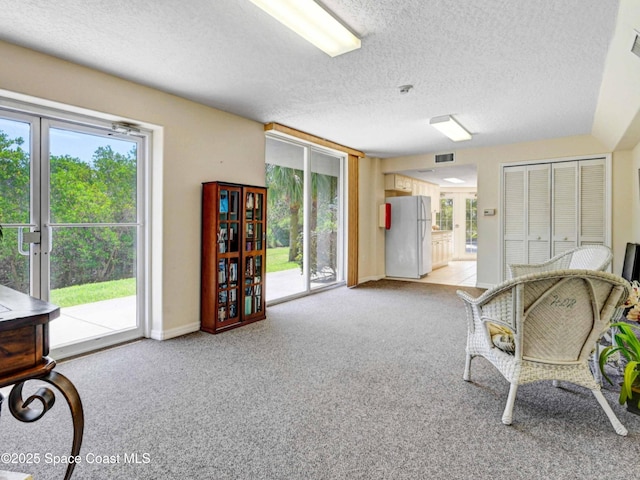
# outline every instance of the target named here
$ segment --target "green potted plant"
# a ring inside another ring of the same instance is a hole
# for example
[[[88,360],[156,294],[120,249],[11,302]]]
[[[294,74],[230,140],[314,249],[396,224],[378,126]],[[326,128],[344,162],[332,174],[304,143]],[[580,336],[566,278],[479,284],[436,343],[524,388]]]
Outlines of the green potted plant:
[[[627,410],[640,415],[640,341],[637,333],[633,331],[636,329],[640,332],[640,325],[635,325],[625,322],[617,322],[610,325],[614,330],[612,345],[606,347],[601,353],[599,359],[599,364],[600,370],[609,383],[613,384],[610,378],[605,374],[604,367],[608,359],[619,352],[627,361],[624,371],[619,399],[620,404],[627,404]]]

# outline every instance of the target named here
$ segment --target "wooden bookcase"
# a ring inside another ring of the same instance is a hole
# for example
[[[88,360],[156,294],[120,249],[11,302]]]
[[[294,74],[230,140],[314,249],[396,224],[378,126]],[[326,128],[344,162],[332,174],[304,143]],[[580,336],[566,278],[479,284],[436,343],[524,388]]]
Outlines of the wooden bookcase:
[[[202,201],[201,330],[211,333],[216,333],[241,326],[265,318],[266,228],[266,188],[220,182],[203,182]]]

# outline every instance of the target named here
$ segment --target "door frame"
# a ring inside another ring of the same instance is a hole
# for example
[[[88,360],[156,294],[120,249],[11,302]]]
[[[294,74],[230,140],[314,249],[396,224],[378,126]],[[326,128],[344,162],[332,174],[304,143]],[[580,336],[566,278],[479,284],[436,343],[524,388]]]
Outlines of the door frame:
[[[303,232],[307,233],[306,229],[310,227],[311,209],[312,175],[312,154],[315,153],[336,158],[339,162],[338,201],[338,208],[339,216],[338,220],[337,265],[337,276],[336,281],[322,287],[312,287],[309,261],[311,257],[309,235],[303,235],[303,243],[302,247],[303,261],[302,275],[303,279],[303,289],[298,292],[281,297],[271,299],[267,302],[267,306],[273,305],[296,298],[308,295],[315,292],[345,284],[346,270],[346,252],[348,235],[346,231],[347,221],[347,208],[346,187],[347,164],[349,155],[343,152],[274,131],[267,131],[265,135],[267,139],[294,145],[303,149],[302,168],[304,174],[303,181]],[[265,157],[265,165],[268,163]]]
[[[505,168],[512,167],[546,164],[552,164],[562,162],[569,162],[604,159],[605,171],[605,233],[604,244],[613,250],[612,239],[612,154],[609,153],[605,154],[600,154],[565,157],[545,159],[503,163],[500,164],[500,194],[499,203],[502,207],[500,214],[499,241],[498,255],[499,269],[499,277],[500,281],[505,280],[504,263],[504,248],[505,242],[504,227],[505,217],[504,213],[505,191]]]
[[[49,212],[44,219],[42,214],[49,205],[49,160],[48,156],[49,138],[43,125],[67,129],[84,133],[99,134],[131,141],[131,137],[114,131],[114,121],[96,116],[78,114],[0,97],[0,115],[8,119],[30,124],[30,153],[31,183],[32,187],[30,199],[30,229],[40,228],[40,244],[31,244],[30,253],[30,295],[40,298],[47,296],[48,286],[43,284],[49,280],[48,272],[41,273],[40,261],[34,261],[34,257],[48,254],[47,249],[40,246],[49,244],[51,230],[48,228]],[[50,354],[58,359],[81,354],[150,335],[150,318],[148,314],[152,305],[151,299],[150,242],[150,187],[150,170],[151,146],[153,142],[152,130],[141,128],[136,130],[135,135],[141,139],[136,142],[141,150],[138,154],[137,197],[138,213],[136,265],[137,282],[136,327],[74,344],[51,349]],[[45,184],[48,191],[42,191]],[[38,215],[43,221],[40,225]],[[11,224],[5,226],[19,226]]]

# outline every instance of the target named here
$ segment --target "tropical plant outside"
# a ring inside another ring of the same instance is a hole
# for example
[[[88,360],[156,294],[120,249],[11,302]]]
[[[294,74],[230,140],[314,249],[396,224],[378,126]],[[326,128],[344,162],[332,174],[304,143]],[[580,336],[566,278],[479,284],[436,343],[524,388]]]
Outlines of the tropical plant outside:
[[[288,248],[288,264],[295,262],[302,269],[303,261],[302,246],[304,241],[302,220],[303,190],[304,173],[302,170],[266,163],[266,185],[269,189],[268,199],[269,203],[267,224],[268,232],[268,251],[274,248]],[[311,206],[309,231],[311,235],[309,264],[312,277],[335,276],[336,263],[338,217],[338,177],[313,172],[311,176]],[[267,269],[270,263],[268,259]]]

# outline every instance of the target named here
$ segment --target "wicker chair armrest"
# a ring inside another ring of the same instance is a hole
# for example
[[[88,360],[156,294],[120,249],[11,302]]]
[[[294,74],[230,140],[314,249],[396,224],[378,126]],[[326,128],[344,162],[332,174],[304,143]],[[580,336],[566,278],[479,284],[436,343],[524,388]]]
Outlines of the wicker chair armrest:
[[[568,263],[564,257],[560,258],[553,258],[542,263],[536,264],[508,264],[508,271],[510,275],[510,278],[514,278],[530,274],[547,272],[566,268],[566,264]]]

